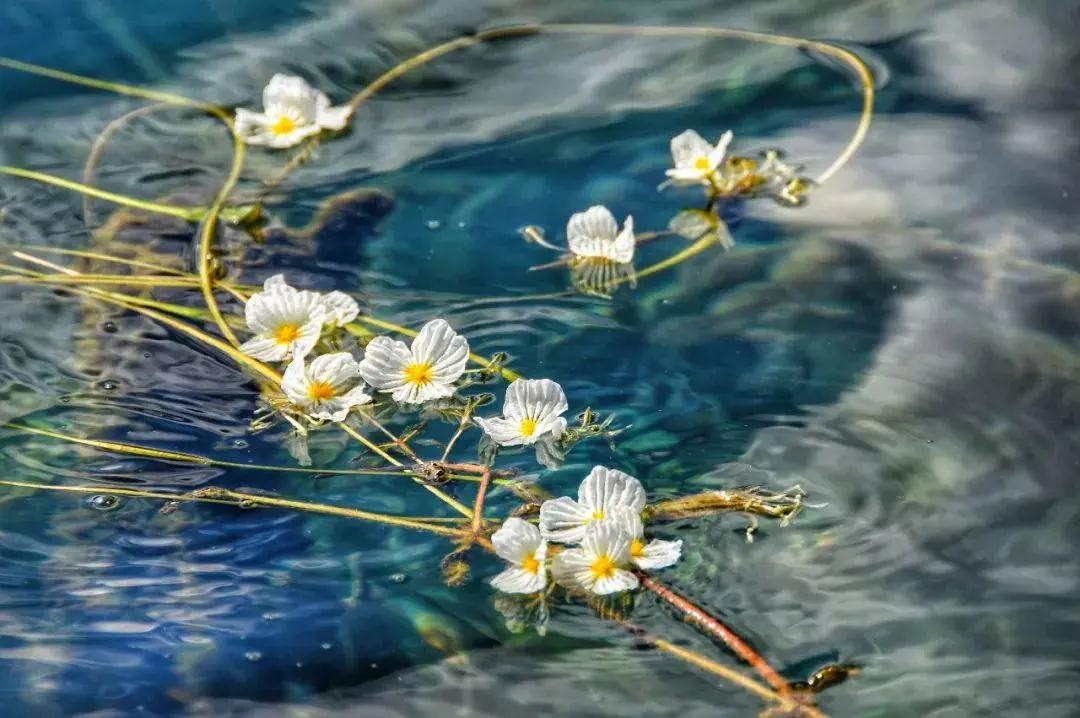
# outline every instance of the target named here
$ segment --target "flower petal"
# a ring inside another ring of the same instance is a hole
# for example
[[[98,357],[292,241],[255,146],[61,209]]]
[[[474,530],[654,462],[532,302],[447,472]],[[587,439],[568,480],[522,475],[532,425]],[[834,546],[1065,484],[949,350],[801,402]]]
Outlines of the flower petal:
[[[540,531],[544,538],[550,541],[566,543],[578,543],[584,538],[586,527],[592,519],[592,511],[588,508],[568,497],[560,497],[543,502],[540,511]]]
[[[634,559],[634,563],[641,569],[652,570],[664,568],[675,564],[681,557],[682,540],[671,541],[659,540],[651,540],[645,547],[642,554]]]
[[[636,589],[639,585],[639,579],[631,572],[624,569],[616,569],[612,576],[596,579],[592,586],[591,591],[598,595],[606,595]]]
[[[435,381],[443,383],[455,382],[464,372],[468,361],[469,347],[465,338],[457,334],[444,319],[436,319],[425,324],[413,341],[411,347],[412,362],[421,363],[431,363]]]
[[[593,583],[592,575],[589,569],[593,559],[589,558],[583,549],[577,548],[563,550],[555,555],[552,560],[551,573],[555,581],[566,588],[580,590],[590,590]]]
[[[620,507],[627,507],[639,513],[643,510],[646,503],[645,490],[637,479],[623,472],[596,465],[579,487],[578,501],[591,512],[612,513]]]
[[[504,446],[514,446],[526,443],[526,437],[522,436],[520,429],[522,424],[519,419],[498,417],[486,418],[475,418],[476,422],[493,441]]]
[[[359,365],[360,374],[369,385],[380,391],[393,391],[406,384],[402,371],[411,362],[412,357],[408,347],[403,342],[380,336],[372,339],[365,349],[364,356]]]
[[[242,108],[237,108],[235,112],[235,127],[237,134],[246,139],[255,136],[259,136],[266,132],[270,124],[270,120],[265,114],[256,112]]]
[[[670,144],[671,155],[676,168],[692,167],[697,159],[701,157],[707,157],[714,148],[700,134],[690,128],[672,138]]]
[[[567,238],[571,251],[575,253],[575,243],[579,243],[584,240],[613,240],[618,232],[617,224],[613,215],[607,208],[601,205],[594,205],[584,212],[576,213],[571,216],[567,226]]]
[[[359,307],[355,299],[343,292],[333,291],[323,295],[323,302],[326,312],[326,322],[339,327],[352,321],[359,315]]]
[[[509,567],[491,579],[489,584],[498,590],[505,593],[522,594],[529,594],[538,592],[545,588],[547,581],[547,572],[543,569],[535,573],[529,572],[516,567]]]
[[[281,344],[270,338],[255,337],[239,345],[239,349],[242,353],[264,362],[275,362],[285,359],[289,351],[289,346]]]
[[[715,147],[712,148],[708,154],[709,164],[712,169],[718,167],[724,159],[727,149],[733,138],[733,132],[727,129],[719,139]]]
[[[536,526],[518,517],[509,517],[503,524],[492,536],[491,540],[497,555],[501,558],[513,564],[519,564],[528,556],[534,555],[543,542],[540,531]]]
[[[625,567],[630,565],[631,559],[631,539],[622,526],[614,522],[604,521],[595,521],[588,527],[582,540],[582,550],[591,558],[608,557],[616,567]]]
[[[278,73],[273,76],[263,91],[263,108],[267,115],[286,114],[294,117],[302,124],[314,124],[316,117],[316,93],[303,78]]]
[[[272,292],[276,291],[285,292],[295,292],[298,290],[287,284],[284,275],[280,273],[270,277],[264,281],[263,288],[263,292]]]
[[[636,240],[633,229],[633,220],[632,216],[628,215],[625,220],[623,229],[610,244],[608,248],[608,258],[619,263],[630,263],[633,259],[636,246]]]
[[[347,125],[353,110],[348,104],[336,107],[331,107],[329,98],[323,92],[316,92],[316,117],[315,121],[320,127],[331,130],[342,130]]]
[[[308,394],[309,381],[304,359],[302,356],[293,359],[287,367],[282,376],[281,389],[289,401],[298,406],[306,406],[310,401]]]
[[[345,387],[357,381],[360,377],[358,364],[349,352],[337,352],[319,356],[315,358],[307,369],[307,375],[310,381],[328,384],[338,391],[343,393]]]

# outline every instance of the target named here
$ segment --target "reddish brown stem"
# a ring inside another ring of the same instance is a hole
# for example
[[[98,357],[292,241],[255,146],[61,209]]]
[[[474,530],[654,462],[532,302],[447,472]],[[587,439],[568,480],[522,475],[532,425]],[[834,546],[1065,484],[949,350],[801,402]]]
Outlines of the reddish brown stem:
[[[681,612],[685,621],[694,625],[707,634],[719,640],[733,652],[740,659],[752,666],[757,672],[773,689],[786,698],[790,698],[792,694],[790,686],[778,672],[755,650],[743,639],[719,619],[711,615],[672,588],[642,572],[637,573],[642,586]]]
[[[491,481],[492,473],[491,467],[474,464],[454,464],[439,462],[442,468],[452,471],[462,471],[480,473],[481,477],[473,508],[472,519],[472,530],[474,535],[479,536],[483,525],[483,512],[486,495]]]

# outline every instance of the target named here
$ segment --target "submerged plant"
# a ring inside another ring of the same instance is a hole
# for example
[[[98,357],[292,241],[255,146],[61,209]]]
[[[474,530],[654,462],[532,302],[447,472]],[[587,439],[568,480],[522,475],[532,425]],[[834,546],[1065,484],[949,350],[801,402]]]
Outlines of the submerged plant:
[[[308,430],[337,431],[360,443],[376,466],[332,470],[340,475],[400,477],[403,487],[430,492],[452,516],[404,516],[213,486],[195,489],[32,483],[0,478],[0,484],[30,490],[137,497],[162,501],[170,512],[193,502],[312,513],[432,534],[451,542],[442,566],[447,583],[458,586],[471,578],[474,549],[496,554],[504,567],[488,580],[499,593],[492,598],[513,631],[532,625],[543,635],[557,601],[585,595],[600,616],[616,621],[645,644],[754,693],[783,715],[822,716],[806,694],[799,692],[729,626],[652,574],[679,561],[684,540],[649,539],[657,523],[734,512],[789,522],[804,506],[801,488],[774,493],[755,487],[669,498],[649,507],[643,483],[624,472],[598,465],[583,479],[576,497],[551,497],[540,484],[495,466],[500,452],[532,447],[540,465],[556,467],[579,442],[597,436],[612,443],[621,430],[588,407],[570,424],[564,388],[551,379],[526,379],[508,367],[505,353],[488,358],[471,354],[468,340],[439,317],[414,329],[361,313],[357,301],[342,291],[322,293],[290,286],[282,275],[271,276],[259,290],[226,282],[214,249],[219,217],[245,228],[259,241],[260,202],[227,207],[243,167],[245,143],[282,149],[305,142],[311,149],[325,130],[343,130],[362,104],[401,75],[451,52],[491,40],[545,34],[680,34],[733,38],[815,51],[843,61],[859,75],[864,107],[851,142],[815,182],[825,182],[850,158],[866,134],[873,102],[873,81],[864,63],[849,50],[818,41],[717,28],[637,28],[608,25],[533,25],[490,30],[444,43],[391,68],[339,108],[300,78],[275,74],[263,92],[263,112],[238,109],[234,119],[218,106],[166,93],[102,81],[2,58],[0,66],[208,113],[223,123],[233,135],[233,166],[211,205],[179,206],[128,197],[33,170],[0,166],[0,173],[47,183],[130,208],[199,223],[197,271],[190,273],[109,254],[84,252],[86,256],[124,266],[125,274],[84,274],[25,251],[12,255],[29,266],[7,266],[7,282],[46,285],[78,297],[142,315],[231,360],[253,378],[254,430],[266,428],[277,415],[294,424],[287,445],[301,466],[262,466],[70,434],[22,422],[7,424],[8,430],[100,451],[177,464],[314,475],[328,471],[311,465],[306,439]],[[729,153],[733,133],[725,132],[715,145],[689,129],[671,139],[672,162],[666,185],[704,187],[707,204],[678,212],[666,231],[636,232],[631,215],[620,229],[612,213],[599,204],[570,216],[564,249],[548,242],[539,228],[526,228],[525,238],[562,254],[551,266],[568,266],[575,290],[602,296],[684,262],[715,245],[729,250],[734,245],[721,214],[725,202],[766,196],[795,206],[815,184],[771,150],[751,158]],[[719,641],[755,670],[757,679],[663,637],[663,625],[648,630],[629,622],[635,591],[647,591],[704,634]],[[633,268],[640,244],[676,236],[691,243],[641,270]],[[501,520],[488,510],[487,494],[502,488],[522,502]],[[200,292],[204,307],[162,300],[141,290],[157,288]],[[496,398],[485,385],[507,381],[501,416],[478,417],[475,412]],[[452,458],[463,436],[476,436],[481,463],[457,463]],[[311,153],[301,150],[264,188],[277,188]],[[450,438],[443,442],[427,434],[430,423],[449,423]],[[476,486],[469,503],[447,487],[451,482]],[[401,415],[412,424],[396,433],[381,422]],[[232,328],[245,325],[251,336],[241,343]],[[594,597],[619,595],[618,604],[604,603]],[[821,685],[848,671],[837,667]],[[227,293],[229,306],[217,303]]]

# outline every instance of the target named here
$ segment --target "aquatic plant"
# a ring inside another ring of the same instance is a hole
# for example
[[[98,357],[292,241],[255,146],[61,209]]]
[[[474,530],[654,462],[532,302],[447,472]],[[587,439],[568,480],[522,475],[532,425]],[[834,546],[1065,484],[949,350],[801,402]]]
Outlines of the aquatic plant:
[[[316,513],[430,533],[451,542],[441,568],[448,585],[467,582],[479,553],[495,554],[505,565],[489,582],[501,594],[493,600],[512,626],[546,630],[552,603],[585,599],[601,617],[615,621],[650,646],[767,700],[770,714],[821,716],[811,693],[847,674],[842,666],[827,667],[829,680],[809,678],[804,689],[789,683],[732,628],[652,573],[678,562],[684,542],[646,538],[661,522],[732,512],[788,522],[806,506],[798,486],[778,493],[752,486],[685,496],[650,504],[642,483],[621,471],[598,465],[583,479],[576,498],[548,496],[542,487],[496,466],[501,453],[532,446],[539,464],[554,468],[583,440],[617,438],[621,427],[585,406],[570,423],[566,394],[554,379],[523,377],[507,366],[507,356],[479,357],[434,307],[418,331],[361,311],[355,299],[340,291],[325,293],[290,286],[279,273],[260,288],[230,283],[213,249],[223,222],[245,230],[256,243],[266,229],[261,200],[311,157],[315,147],[347,125],[366,101],[401,76],[448,53],[489,41],[552,34],[715,37],[765,43],[818,52],[839,60],[857,73],[863,107],[851,141],[829,167],[811,180],[772,149],[751,157],[731,153],[734,137],[729,130],[713,145],[692,129],[671,138],[672,164],[664,185],[703,187],[705,206],[681,209],[664,230],[637,232],[629,213],[621,230],[610,210],[597,205],[569,217],[565,248],[548,241],[539,227],[525,228],[524,238],[562,254],[556,261],[535,268],[569,267],[573,290],[604,296],[682,263],[714,246],[730,251],[734,243],[721,215],[726,201],[766,197],[794,207],[849,160],[866,134],[873,105],[873,81],[864,63],[851,51],[823,42],[722,28],[552,24],[500,28],[460,37],[427,50],[385,72],[339,108],[300,78],[274,74],[263,93],[263,112],[238,109],[234,114],[214,104],[0,58],[1,67],[149,100],[145,113],[164,105],[200,110],[221,122],[233,138],[232,168],[209,206],[180,206],[105,191],[91,185],[93,164],[116,127],[136,115],[132,112],[110,124],[91,152],[81,183],[34,170],[0,165],[0,173],[45,183],[134,210],[198,223],[196,272],[190,273],[105,252],[29,249],[15,251],[0,281],[38,285],[140,314],[225,357],[247,372],[257,389],[250,431],[260,431],[280,420],[292,428],[288,447],[300,466],[238,464],[212,457],[77,435],[21,421],[6,424],[7,429],[105,452],[173,463],[287,473],[396,476],[429,492],[457,516],[404,516],[213,486],[188,491],[0,480],[1,485],[26,489],[161,500],[171,512],[189,502]],[[631,622],[633,592],[647,592],[676,611],[683,620],[724,645],[758,674],[756,679]],[[382,464],[353,470],[312,468],[305,440],[314,431],[343,431]],[[231,204],[248,144],[280,149],[304,143],[252,201]],[[671,238],[692,242],[639,272],[632,266],[639,244]],[[114,264],[128,273],[83,273],[39,256],[48,252]],[[115,288],[199,290],[201,308]],[[508,517],[491,516],[485,502],[494,485],[522,500]],[[444,422],[454,431],[438,452],[428,455],[427,422]],[[476,416],[495,397],[483,388],[508,381],[500,416]],[[454,449],[465,435],[476,436],[476,462],[452,461]],[[396,434],[384,424],[385,417],[425,417],[413,428]],[[477,485],[471,506],[446,489],[451,481]],[[632,599],[618,604],[602,598],[619,594]],[[241,343],[236,331],[252,335]],[[224,311],[218,296],[229,297]]]

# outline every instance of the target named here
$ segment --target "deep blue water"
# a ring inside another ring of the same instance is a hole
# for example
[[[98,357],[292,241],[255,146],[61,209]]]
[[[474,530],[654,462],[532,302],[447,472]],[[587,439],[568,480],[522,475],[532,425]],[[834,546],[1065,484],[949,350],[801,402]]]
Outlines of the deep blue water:
[[[330,143],[271,198],[268,242],[254,247],[237,233],[224,237],[231,276],[254,283],[280,270],[296,285],[351,291],[370,312],[410,326],[445,315],[483,355],[506,350],[516,371],[560,380],[575,411],[589,405],[629,427],[612,450],[599,440],[577,446],[562,469],[540,473],[527,453],[506,459],[555,493],[570,492],[594,463],[617,466],[641,478],[654,498],[743,485],[802,486],[816,505],[786,529],[765,522],[751,544],[739,516],[679,522],[659,532],[686,541],[686,559],[664,577],[727,620],[795,680],[831,661],[861,665],[863,674],[820,697],[830,716],[1066,716],[1076,709],[1079,663],[1076,467],[1080,464],[1074,176],[1077,157],[1075,2],[1034,7],[1010,2],[621,3],[611,8],[574,3],[160,3],[17,1],[0,7],[0,55],[96,76],[166,88],[227,105],[252,104],[273,71],[301,72],[341,102],[396,61],[465,30],[527,20],[726,25],[836,39],[858,50],[879,73],[878,114],[864,150],[802,209],[755,201],[725,208],[737,249],[708,253],[608,300],[548,296],[566,289],[565,273],[526,271],[553,255],[520,239],[519,228],[537,224],[557,238],[570,214],[600,202],[643,228],[660,228],[694,193],[656,190],[668,162],[667,138],[690,126],[711,137],[731,127],[742,151],[778,146],[819,172],[844,144],[858,112],[854,81],[818,57],[730,42],[540,38],[473,49],[418,72],[361,110],[352,132]],[[2,488],[0,529],[0,692],[10,716],[459,715],[757,715],[757,700],[636,644],[581,605],[559,607],[546,638],[509,633],[483,581],[498,565],[480,557],[467,587],[443,587],[438,566],[448,544],[419,534],[330,517],[193,504],[163,515],[159,501],[97,499]],[[41,288],[1,285],[0,386],[4,419],[241,462],[292,464],[281,443],[286,427],[249,433],[257,390],[228,360],[142,318]],[[405,515],[443,512],[429,494],[396,478],[298,475],[164,464],[86,451],[6,430],[0,437],[4,475],[22,480],[183,487],[214,484]],[[0,69],[1,161],[78,179],[94,136],[137,102]],[[229,149],[221,129],[183,112],[166,112],[117,133],[96,174],[103,187],[140,196],[206,199],[224,174]],[[80,197],[6,176],[0,180],[0,243],[107,250],[86,228]],[[124,230],[112,246],[167,252],[194,266],[193,227],[157,219]],[[654,600],[638,600],[633,621],[735,664]],[[302,226],[329,198],[362,189],[311,239],[286,236],[276,225]],[[316,467],[353,467],[360,452],[327,432],[311,448]],[[239,193],[251,193],[281,165],[281,155],[253,150]],[[669,254],[670,243],[643,247],[639,267]],[[501,516],[519,503],[496,491],[491,510]],[[100,226],[111,209],[98,201],[89,226]],[[475,436],[461,443],[463,461],[475,453]]]

